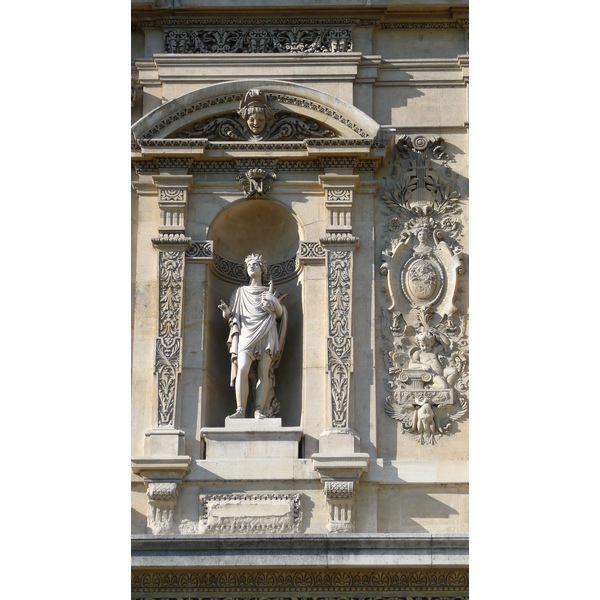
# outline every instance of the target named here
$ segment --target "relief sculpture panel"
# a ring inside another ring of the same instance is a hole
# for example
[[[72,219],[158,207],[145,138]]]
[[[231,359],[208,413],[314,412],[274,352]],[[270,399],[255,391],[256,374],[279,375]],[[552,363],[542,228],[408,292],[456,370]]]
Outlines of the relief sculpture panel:
[[[381,273],[386,276],[390,304],[391,322],[388,327],[390,346],[386,351],[389,373],[392,377],[388,382],[389,395],[385,404],[386,413],[401,423],[402,431],[412,433],[421,444],[434,444],[439,436],[457,431],[454,424],[466,417],[468,410],[468,348],[467,315],[458,310],[457,299],[461,292],[460,276],[464,273],[462,199],[450,169],[441,164],[448,159],[442,138],[430,139],[418,135],[413,139],[404,136],[396,145],[395,158],[390,179],[384,181],[383,199],[387,209],[384,225],[387,246],[382,255]]]

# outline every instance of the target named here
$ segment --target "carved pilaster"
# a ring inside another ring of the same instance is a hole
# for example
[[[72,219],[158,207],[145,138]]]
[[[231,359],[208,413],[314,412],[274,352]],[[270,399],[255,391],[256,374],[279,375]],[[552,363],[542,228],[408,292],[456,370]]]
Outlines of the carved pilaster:
[[[349,410],[351,394],[350,376],[353,369],[352,298],[353,253],[358,244],[358,239],[352,235],[352,205],[354,188],[359,179],[357,175],[326,175],[318,178],[325,190],[325,204],[327,211],[326,231],[327,235],[321,239],[321,245],[325,248],[328,283],[328,315],[327,366],[330,384],[331,422],[333,427],[345,428],[349,426]]]
[[[157,376],[157,429],[174,429],[176,418],[176,404],[178,389],[178,382],[181,371],[182,330],[185,253],[191,243],[191,238],[185,236],[185,221],[188,189],[194,177],[187,175],[161,175],[153,177],[158,192],[158,201],[160,212],[159,235],[151,241],[159,251],[158,264],[159,296],[158,332],[156,340],[155,353],[155,372]],[[181,440],[178,431],[169,447],[169,438],[163,435],[154,440],[155,450],[159,448],[169,454],[178,454]]]

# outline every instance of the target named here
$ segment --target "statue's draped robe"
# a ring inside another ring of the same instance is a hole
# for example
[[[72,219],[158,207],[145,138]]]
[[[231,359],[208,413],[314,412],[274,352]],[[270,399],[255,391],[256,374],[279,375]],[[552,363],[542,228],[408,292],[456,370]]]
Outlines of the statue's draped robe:
[[[230,332],[227,344],[231,355],[231,384],[233,388],[237,372],[237,356],[244,352],[248,353],[253,360],[258,360],[266,353],[271,354],[273,367],[277,367],[283,348],[287,326],[287,311],[282,305],[282,315],[278,324],[275,312],[264,308],[262,304],[262,295],[270,289],[265,286],[244,286],[236,289],[231,298],[229,305],[231,315],[229,320]]]

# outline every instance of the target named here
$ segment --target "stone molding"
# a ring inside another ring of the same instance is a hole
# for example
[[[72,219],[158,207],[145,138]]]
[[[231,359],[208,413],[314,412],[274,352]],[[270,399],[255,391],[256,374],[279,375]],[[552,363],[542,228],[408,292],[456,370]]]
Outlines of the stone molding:
[[[286,586],[290,590],[319,590],[335,592],[340,572],[353,569],[366,575],[364,569],[391,574],[393,579],[354,579],[347,582],[354,585],[357,592],[377,584],[381,590],[393,585],[398,589],[420,589],[424,591],[465,590],[468,583],[468,537],[464,534],[343,534],[305,534],[299,535],[290,534],[238,535],[231,534],[167,535],[162,536],[132,535],[132,567],[137,575],[134,586],[140,591],[149,591],[153,585],[156,591],[175,591],[179,585],[192,589],[193,583],[184,576],[179,581],[177,573],[185,573],[187,569],[203,568],[200,581],[209,589],[216,590],[219,584],[232,592],[245,582],[238,576],[219,578],[213,567],[231,569],[247,575],[246,584],[256,583],[249,589],[264,590],[266,586]],[[143,574],[146,570],[166,566],[172,569],[161,578]],[[427,576],[414,578],[409,573],[422,565]],[[263,569],[279,568],[273,572],[273,579],[264,579],[260,575]],[[320,568],[326,569],[316,580],[311,578],[309,573],[318,573]],[[304,583],[295,579],[302,573],[309,576]],[[296,573],[292,578],[286,578],[289,573]],[[441,577],[436,572],[448,574]],[[382,569],[382,563],[390,569]]]

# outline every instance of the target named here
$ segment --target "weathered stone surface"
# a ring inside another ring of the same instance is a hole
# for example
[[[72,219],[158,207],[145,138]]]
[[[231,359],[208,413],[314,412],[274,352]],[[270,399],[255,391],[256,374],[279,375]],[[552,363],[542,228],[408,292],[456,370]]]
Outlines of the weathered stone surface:
[[[354,7],[326,2],[297,2],[292,9],[275,0],[264,2],[259,15],[209,11],[206,5],[191,11],[172,2],[134,10],[135,44],[132,143],[135,206],[132,383],[133,408],[134,564],[137,568],[297,568],[463,568],[467,565],[469,381],[468,266],[468,8],[452,1],[448,7],[413,4],[409,14],[383,5]],[[249,319],[228,300],[254,280],[268,298],[283,351],[235,352],[235,341],[264,317],[260,302]],[[268,264],[267,279],[259,281],[246,258]],[[428,597],[414,587],[408,597]],[[274,367],[259,372],[260,359]]]

